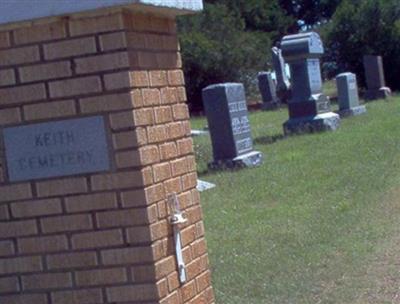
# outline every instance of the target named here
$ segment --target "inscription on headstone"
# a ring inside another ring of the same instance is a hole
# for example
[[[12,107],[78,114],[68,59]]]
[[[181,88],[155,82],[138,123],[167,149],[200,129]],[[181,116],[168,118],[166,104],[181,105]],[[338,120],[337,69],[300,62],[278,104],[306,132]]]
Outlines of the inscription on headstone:
[[[338,115],[330,111],[330,105],[329,98],[322,93],[322,82],[319,58],[323,55],[324,51],[321,39],[318,34],[314,32],[285,36],[281,44],[283,57],[290,66],[292,81],[292,91],[291,98],[288,103],[289,115],[289,119],[283,126],[286,134],[308,132],[330,130],[334,130],[338,127],[340,119]]]
[[[250,124],[248,116],[247,107],[243,85],[236,83],[228,83],[209,86],[203,90],[203,102],[207,117],[213,149],[214,161],[211,165],[213,167],[219,167],[224,164],[228,166],[234,166],[239,163],[243,163],[243,159],[250,159],[255,163],[252,165],[258,165],[261,161],[261,153],[253,151],[253,147]]]
[[[343,117],[348,116],[359,115],[366,112],[366,109],[364,105],[360,106],[359,101],[357,85],[356,75],[352,73],[343,73],[336,76],[336,81],[338,93],[338,97],[339,109],[338,114]]]
[[[2,131],[5,147],[6,159],[9,181],[20,181],[65,176],[86,173],[105,171],[110,169],[110,163],[107,144],[104,121],[102,116],[91,117],[43,123],[6,128]]]

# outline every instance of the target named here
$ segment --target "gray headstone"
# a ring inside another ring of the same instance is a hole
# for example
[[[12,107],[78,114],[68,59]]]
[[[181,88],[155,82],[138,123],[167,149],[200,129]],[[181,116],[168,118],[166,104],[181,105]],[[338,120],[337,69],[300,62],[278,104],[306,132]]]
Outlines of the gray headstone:
[[[8,173],[10,181],[20,181],[63,176],[104,171],[110,170],[110,163],[103,116],[95,116],[84,118],[74,119],[43,123],[7,128],[3,129],[3,135]]]
[[[322,42],[318,34],[314,32],[285,36],[282,40],[281,44],[283,57],[290,67],[292,80],[291,84],[292,94],[288,104],[289,114],[289,119],[284,125],[285,134],[308,132],[329,130],[333,130],[338,127],[340,119],[338,115],[330,111],[330,105],[329,98],[322,93],[322,82],[319,58],[323,55],[324,51]]]
[[[347,116],[358,115],[366,112],[365,106],[360,106],[359,102],[358,89],[357,84],[356,75],[352,73],[343,73],[336,76],[336,81],[338,93],[339,112],[338,110],[339,116]]]
[[[386,87],[385,84],[384,72],[382,58],[381,56],[365,55],[363,58],[364,67],[367,86],[366,99],[372,100],[376,99],[385,98],[391,95],[391,91],[390,88]]]
[[[278,99],[276,93],[276,86],[274,81],[270,72],[260,72],[258,75],[258,84],[260,92],[262,97],[263,104],[262,108],[266,110],[275,109],[278,107]]]
[[[214,161],[210,166],[216,168],[222,166],[234,166],[237,158],[242,165],[242,156],[250,155],[253,151],[253,145],[245,95],[243,85],[238,83],[227,83],[212,85],[205,88],[202,93],[204,106],[207,117],[213,150]],[[258,165],[261,161],[257,162],[253,165]]]

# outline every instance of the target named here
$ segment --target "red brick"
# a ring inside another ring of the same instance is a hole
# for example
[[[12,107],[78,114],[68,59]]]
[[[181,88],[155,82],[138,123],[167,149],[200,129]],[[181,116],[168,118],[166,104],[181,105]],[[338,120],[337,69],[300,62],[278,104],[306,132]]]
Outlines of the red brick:
[[[125,207],[133,207],[146,206],[165,198],[164,190],[162,184],[158,184],[143,189],[132,191],[122,192],[121,195],[122,205]]]
[[[65,291],[55,292],[51,294],[52,304],[96,304],[103,303],[102,293],[101,289],[80,289],[82,290]]]
[[[165,192],[169,194],[174,192],[178,193],[182,191],[182,188],[181,179],[178,177],[166,181],[165,183],[164,181]]]
[[[158,107],[154,108],[155,117],[155,121],[157,124],[161,124],[169,122],[171,122],[173,118],[172,116],[172,112],[171,107],[167,106],[163,106],[165,107]]]
[[[185,247],[194,241],[196,237],[195,232],[195,226],[193,225],[181,230],[181,239],[182,247]]]
[[[149,86],[149,80],[147,71],[122,71],[124,72],[119,72],[105,75],[104,78],[105,82],[105,86],[107,90],[127,89],[130,88],[145,88]]]
[[[108,285],[122,283],[127,282],[127,276],[126,269],[122,268],[113,268],[109,269],[103,269],[83,271],[79,271],[75,273],[76,278],[76,282],[78,286],[87,286],[104,285]]]
[[[171,178],[171,167],[169,163],[162,163],[153,166],[153,172],[154,182],[156,183],[164,181],[170,178]]]
[[[171,294],[166,298],[161,300],[160,304],[181,304],[179,296],[177,292],[175,292]]]
[[[149,74],[150,81],[150,85],[153,87],[158,87],[167,86],[168,84],[167,76],[167,72],[165,71],[150,71]]]
[[[65,100],[63,101],[42,103],[24,106],[23,108],[26,121],[27,120],[35,120],[51,118],[55,118],[72,116],[76,114],[75,102],[72,100]]]
[[[83,230],[87,230],[92,228],[92,222],[91,218],[89,214],[81,214],[83,215],[78,215],[62,216],[45,218],[41,219],[42,232],[46,233],[63,232],[70,231]]]
[[[23,290],[32,290],[53,289],[57,289],[69,287],[72,287],[72,278],[71,274],[67,273],[47,273],[45,274],[39,274],[22,276],[22,284]]]
[[[135,187],[141,187],[144,185],[148,184],[148,181],[144,180],[143,171],[131,171],[129,172],[123,172],[107,174],[95,175],[91,177],[91,182],[93,190],[96,191],[104,190],[121,189]]]
[[[145,37],[145,43],[146,49],[153,50],[158,50],[163,49],[164,45],[163,35],[149,34],[148,32]]]
[[[104,32],[110,32],[119,30],[124,29],[124,22],[123,17],[121,13],[114,14],[106,15],[91,17],[86,17],[74,19],[70,20],[69,25],[71,35],[74,36]]]
[[[29,304],[33,303],[38,304],[48,304],[47,298],[47,294],[19,294],[17,295],[10,295],[0,296],[0,303],[15,304]]]
[[[183,156],[184,155],[191,154],[194,152],[193,149],[193,142],[192,138],[186,138],[184,139],[178,140],[177,145],[178,143],[178,147],[179,155]]]
[[[195,156],[191,155],[190,155],[186,157],[187,162],[188,172],[191,172],[196,171],[196,163]]]
[[[0,222],[0,239],[3,238],[17,237],[24,236],[34,235],[37,234],[37,228],[36,221],[34,220],[28,220],[26,221]]]
[[[141,284],[136,285],[123,286],[107,288],[107,297],[110,302],[127,302],[154,301],[158,300],[158,294],[156,286],[153,284],[146,284],[148,285]]]
[[[83,113],[89,113],[106,112],[122,110],[132,109],[136,107],[140,107],[142,104],[142,100],[140,91],[133,91],[135,92],[128,93],[105,95],[80,99],[80,103],[81,109]]]
[[[121,152],[116,154],[116,162],[118,168],[137,167],[143,166],[158,162],[160,161],[158,150],[156,146],[146,146],[138,150]]]
[[[0,205],[0,220],[5,220],[9,219],[9,213],[7,205]]]
[[[170,292],[175,290],[179,288],[180,287],[180,283],[177,271],[173,272],[169,275],[168,275],[167,279],[168,283],[168,287],[170,291]]]
[[[10,36],[9,32],[0,32],[0,48],[4,48],[12,46],[11,45]]]
[[[126,32],[115,32],[117,33],[105,34],[100,36],[100,44],[102,51],[110,51],[120,49],[126,49],[127,47],[127,36]]]
[[[157,143],[166,141],[168,138],[168,129],[163,125],[158,125],[156,126],[152,126],[147,128],[147,132],[148,142],[151,143]]]
[[[15,258],[6,258],[0,259],[0,275],[6,274],[21,273],[25,273],[41,271],[43,269],[42,266],[42,262],[40,257],[19,257]]]
[[[67,97],[77,95],[81,95],[101,92],[101,85],[100,78],[96,76],[77,78],[59,81],[49,82],[50,97],[55,98]]]
[[[121,149],[137,147],[145,145],[147,142],[146,128],[136,128],[135,130],[131,131],[117,133],[113,134],[113,140],[114,148],[118,150],[119,149]]]
[[[14,184],[16,185],[11,185],[1,186],[0,189],[1,196],[0,197],[0,202],[14,201],[16,200],[27,199],[32,197],[32,192],[30,184]]]
[[[143,225],[155,222],[157,219],[157,211],[155,206],[150,206],[152,207],[145,208],[127,209],[115,211],[100,212],[96,214],[98,228],[107,228],[129,226],[136,226]]]
[[[186,104],[175,104],[177,105],[173,105],[172,109],[173,113],[173,118],[176,120],[186,120],[190,118],[188,108]]]
[[[168,136],[171,139],[175,139],[183,137],[185,135],[185,131],[182,122],[174,122],[176,123],[171,123],[167,125],[166,125]],[[179,144],[179,142],[177,143]],[[177,146],[179,147],[179,145]]]
[[[0,89],[0,104],[4,105],[13,104],[25,103],[43,100],[46,99],[46,93],[44,84],[36,84],[32,85],[19,86],[13,87]]]
[[[52,270],[55,269],[83,268],[97,265],[97,258],[95,252],[81,252],[77,253],[72,253],[62,254],[50,255],[46,257],[47,267]]]
[[[207,271],[203,273],[196,278],[196,283],[198,292],[200,292],[204,290],[208,287],[211,286],[211,272],[209,271]]]
[[[65,204],[67,212],[71,213],[76,212],[91,211],[100,210],[104,210],[117,208],[117,201],[116,194],[111,192],[112,193],[99,193],[86,195],[74,196],[65,198]]]
[[[14,248],[13,242],[11,241],[0,241],[0,257],[3,256],[13,255],[15,251]]]
[[[135,247],[131,248],[111,249],[102,251],[101,254],[102,260],[104,265],[116,265],[137,264],[141,264],[151,262],[153,261],[153,257],[151,248],[147,247]]]
[[[40,60],[39,50],[38,46],[28,46],[30,47],[14,48],[0,51],[0,66],[6,66],[23,64],[36,62]]]
[[[132,127],[145,126],[153,124],[154,120],[154,112],[150,107],[145,109],[137,109],[132,111],[113,114],[110,115],[110,120],[111,126],[114,130],[118,130],[127,128]]]
[[[24,254],[29,253],[42,253],[57,252],[69,249],[68,248],[68,244],[67,237],[63,235],[59,235],[55,236],[45,236],[29,238],[24,238],[18,239],[17,244],[18,242],[18,248],[19,252]]]
[[[76,59],[74,61],[76,65],[76,72],[79,74],[83,74],[99,72],[114,70],[121,68],[130,68],[128,54],[127,52],[117,52],[119,53],[106,54]]]
[[[182,158],[178,159],[171,161],[171,166],[172,176],[177,177],[175,176],[182,175],[188,172],[187,162],[186,158]]]
[[[52,22],[54,23],[43,24],[26,27],[22,27],[14,30],[14,40],[16,44],[25,44],[50,40],[54,40],[66,37],[66,25],[64,21]]]
[[[47,199],[45,200],[39,200],[22,202],[18,202],[11,204],[11,211],[14,217],[18,218],[31,217],[57,214],[62,213],[62,211],[60,199]]]
[[[180,47],[178,39],[176,35],[171,36],[167,35],[163,35],[162,37],[163,43],[163,49],[170,51],[179,51],[180,49]]]
[[[2,277],[4,278],[0,278],[0,293],[16,292],[20,290],[19,286],[18,277]]]
[[[89,37],[87,38],[75,39],[52,43],[44,45],[44,54],[46,59],[49,60],[84,55],[92,54],[97,52],[96,46],[96,42],[94,37]]]
[[[4,70],[0,70],[0,86],[5,86],[12,85],[16,83],[15,73],[13,69],[2,69]]]
[[[186,90],[185,87],[180,87],[178,88],[177,89],[177,93],[178,101],[181,102],[186,102],[187,100]]]
[[[100,231],[84,233],[76,234],[71,237],[72,245],[74,249],[103,248],[106,247],[110,247],[123,244],[123,238],[121,230],[108,230],[106,231]]]
[[[37,193],[39,197],[55,196],[60,195],[75,194],[85,192],[87,192],[87,185],[86,178],[83,177],[69,178],[47,181],[41,182],[37,182],[36,185]]]
[[[156,57],[157,67],[161,69],[177,69],[182,68],[182,62],[181,58],[180,53],[176,52],[163,52],[161,53],[156,53]]]
[[[155,264],[155,271],[156,279],[160,279],[161,278],[166,277],[173,272],[177,270],[176,258],[175,256],[171,256],[169,257],[164,259],[160,261]]]
[[[170,33],[169,20],[168,18],[164,17],[157,17],[153,16],[150,18],[150,22],[151,30],[156,32],[163,33]]]
[[[138,52],[131,53],[132,59],[133,61],[131,62],[132,66],[136,67],[139,69],[158,69],[159,67],[157,60],[157,54],[155,53],[150,52],[146,51],[136,51]],[[137,60],[133,60],[135,58]]]
[[[59,78],[68,77],[72,75],[71,64],[67,61],[61,61],[63,62],[58,62],[42,64],[22,67],[18,69],[21,81],[22,82],[29,82]]]
[[[192,298],[196,295],[196,285],[194,280],[191,280],[193,281],[187,283],[183,286],[182,286],[180,290],[183,303],[184,302],[186,302]]]
[[[151,227],[145,226],[141,226],[129,228],[127,230],[127,237],[128,243],[132,244],[136,244],[150,243],[152,242],[168,236],[171,232],[169,223],[165,220],[166,221],[157,222],[149,226]]]
[[[195,172],[191,172],[193,173],[189,173],[183,176],[182,177],[182,187],[184,191],[187,190],[189,190],[193,188],[196,188],[197,184],[197,173]]]
[[[161,102],[161,98],[160,91],[157,89],[142,89],[143,98],[143,102],[145,106],[150,106],[159,105]]]
[[[178,102],[178,100],[177,89],[175,88],[170,87],[166,88],[162,88],[161,91],[161,103],[164,104],[173,104]]]
[[[178,154],[177,147],[175,142],[169,142],[161,145],[160,146],[160,150],[161,160],[166,160],[175,158]]]

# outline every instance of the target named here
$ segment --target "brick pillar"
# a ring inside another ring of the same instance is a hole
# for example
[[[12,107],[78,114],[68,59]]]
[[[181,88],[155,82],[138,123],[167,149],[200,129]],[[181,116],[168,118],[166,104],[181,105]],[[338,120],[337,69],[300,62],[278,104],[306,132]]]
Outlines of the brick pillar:
[[[10,182],[3,144],[1,158],[0,211],[0,303],[21,304],[176,303],[214,303],[199,195],[195,187],[197,179],[181,63],[174,19],[121,9],[103,11],[95,15],[83,14],[0,27],[0,128],[84,117],[104,116],[112,169],[108,172],[81,174],[63,177]],[[168,193],[177,192],[181,206],[188,219],[182,231],[183,253],[187,268],[188,282],[182,286],[179,282],[172,235],[166,200]]]

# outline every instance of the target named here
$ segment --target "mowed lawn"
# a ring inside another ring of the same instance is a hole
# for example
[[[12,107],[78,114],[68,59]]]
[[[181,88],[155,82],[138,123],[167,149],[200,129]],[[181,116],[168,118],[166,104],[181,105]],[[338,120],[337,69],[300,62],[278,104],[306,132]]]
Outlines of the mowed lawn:
[[[218,304],[303,303],[398,303],[400,296],[399,284],[385,281],[389,276],[393,280],[400,279],[400,247],[399,242],[400,204],[400,96],[387,101],[379,101],[367,104],[368,113],[362,116],[343,119],[339,131],[283,138],[282,124],[287,118],[287,109],[274,112],[258,112],[250,114],[255,149],[264,152],[265,160],[261,167],[237,171],[207,172],[207,162],[213,159],[209,137],[196,137],[194,141],[200,178],[215,183],[217,187],[201,194],[215,292]],[[199,129],[206,125],[205,119],[192,119],[192,129]],[[387,262],[385,254],[388,250],[392,253],[391,261],[398,261],[397,268]]]

